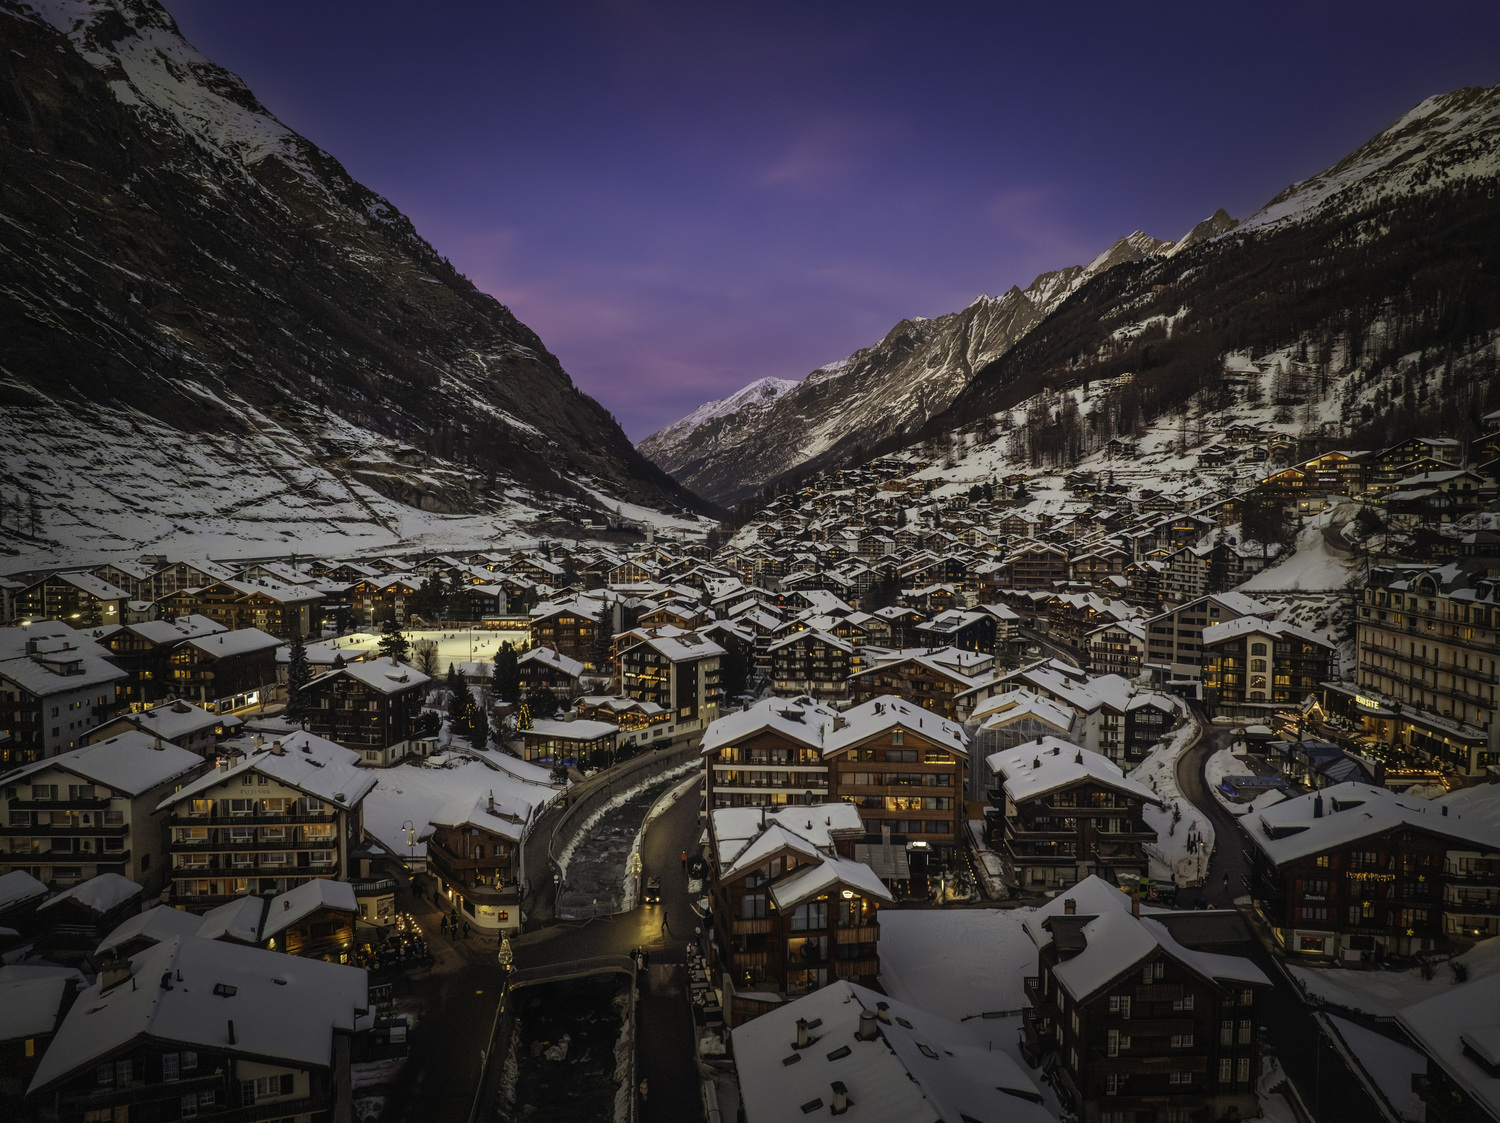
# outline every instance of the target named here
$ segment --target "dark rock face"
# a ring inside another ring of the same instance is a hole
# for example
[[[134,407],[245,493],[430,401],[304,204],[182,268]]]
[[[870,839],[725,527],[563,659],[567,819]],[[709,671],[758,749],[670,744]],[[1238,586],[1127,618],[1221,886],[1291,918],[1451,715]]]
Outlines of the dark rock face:
[[[512,491],[584,498],[579,484],[651,507],[703,505],[637,453],[607,410],[578,390],[536,334],[452,268],[392,205],[350,178],[337,161],[279,123],[238,79],[195,52],[155,0],[0,0],[0,212],[0,402],[5,425],[33,435],[69,431],[120,441],[119,418],[127,413],[154,442],[204,437],[216,455],[237,442],[260,459],[269,438],[290,463],[357,482],[399,503],[439,512],[504,512]],[[18,485],[48,457],[48,437],[1,449],[6,473]]]

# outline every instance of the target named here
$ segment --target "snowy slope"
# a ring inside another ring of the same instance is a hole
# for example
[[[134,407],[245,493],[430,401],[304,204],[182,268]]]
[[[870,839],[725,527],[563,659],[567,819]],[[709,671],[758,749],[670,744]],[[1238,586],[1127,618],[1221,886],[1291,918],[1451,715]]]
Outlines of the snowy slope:
[[[1465,180],[1492,179],[1500,172],[1500,88],[1466,88],[1428,98],[1375,137],[1329,169],[1288,188],[1243,223],[1242,232],[1312,220],[1331,210],[1354,212],[1388,199],[1446,188]]]
[[[638,449],[682,483],[721,505],[736,502],[777,476],[843,450],[865,447],[895,434],[910,432],[947,407],[980,369],[997,359],[1088,280],[1116,266],[1162,252],[1172,245],[1137,231],[1114,243],[1088,264],[1039,275],[1024,291],[1015,286],[998,297],[982,293],[964,310],[934,319],[914,318],[899,322],[880,342],[811,372],[802,382],[766,378],[753,383],[728,398],[709,403],[641,441]]]
[[[621,503],[673,509],[700,504],[639,455],[605,409],[581,393],[536,335],[442,259],[393,205],[351,179],[335,159],[279,122],[240,80],[191,47],[156,0],[0,0],[0,78],[14,107],[0,133],[0,312],[8,328],[0,369],[0,507],[27,512],[23,521],[0,518],[0,553],[34,557],[82,543],[136,548],[210,534],[276,543],[321,527],[322,539],[360,549],[370,537],[401,538],[411,515],[474,517],[513,528],[542,515],[573,519]]]

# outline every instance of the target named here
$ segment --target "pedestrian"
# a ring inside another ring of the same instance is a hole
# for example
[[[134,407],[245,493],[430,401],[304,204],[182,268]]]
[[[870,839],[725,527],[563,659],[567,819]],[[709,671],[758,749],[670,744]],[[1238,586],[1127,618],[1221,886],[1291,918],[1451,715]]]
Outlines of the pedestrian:
[[[640,1098],[643,1103],[647,1100],[647,1094],[648,1090],[647,1086],[647,1082],[644,1078],[640,1083],[639,1088],[639,1092]]]
[[[448,927],[448,918],[445,916],[441,916],[440,921],[440,932],[445,936],[447,935]]]
[[[641,950],[641,960],[643,969],[649,969],[649,951],[643,948]]]
[[[463,938],[467,940],[470,936],[470,925],[466,920],[463,924]]]
[[[681,854],[681,869],[685,872],[687,868],[687,854],[684,849]]]
[[[1227,871],[1223,876],[1223,887],[1226,892],[1228,891],[1230,882],[1230,876]]]

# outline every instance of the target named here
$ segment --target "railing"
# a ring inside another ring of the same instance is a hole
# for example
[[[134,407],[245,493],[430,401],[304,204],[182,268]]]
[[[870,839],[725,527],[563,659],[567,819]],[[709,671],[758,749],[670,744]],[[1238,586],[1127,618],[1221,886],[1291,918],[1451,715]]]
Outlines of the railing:
[[[878,942],[879,936],[879,930],[877,925],[868,925],[864,926],[836,929],[836,942],[841,945]]]
[[[866,958],[850,960],[836,959],[832,961],[836,978],[857,978],[863,976],[870,976],[879,974],[879,962],[877,958]]]
[[[310,824],[336,824],[337,814],[231,814],[175,815],[168,818],[167,825],[173,827],[197,827],[268,826]]]
[[[100,826],[80,826],[51,824],[43,826],[8,826],[0,827],[0,837],[50,837],[67,836],[90,837],[124,837],[129,831],[128,826],[122,825]]]
[[[770,917],[760,918],[738,918],[733,920],[731,924],[731,935],[739,935],[763,934],[773,932],[775,924],[775,919]]]

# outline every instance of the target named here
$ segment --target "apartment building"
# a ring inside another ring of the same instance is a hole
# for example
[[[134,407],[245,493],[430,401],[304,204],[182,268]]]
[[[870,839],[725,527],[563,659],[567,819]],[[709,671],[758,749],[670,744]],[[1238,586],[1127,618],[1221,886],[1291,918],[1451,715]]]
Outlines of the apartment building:
[[[164,812],[157,807],[163,798],[209,768],[200,755],[149,734],[132,730],[93,744],[23,766],[0,777],[0,802],[4,825],[0,827],[0,874],[21,870],[55,889],[75,885],[105,873],[119,874],[143,887],[148,895],[159,893],[166,879]]]
[[[1337,677],[1337,649],[1332,639],[1290,624],[1250,615],[1204,628],[1202,635],[1202,698],[1210,716],[1224,715],[1252,721],[1263,721],[1278,706],[1296,705],[1310,695],[1321,695],[1323,683]]]
[[[1144,666],[1159,675],[1163,686],[1197,695],[1202,672],[1204,628],[1229,622],[1242,616],[1271,617],[1270,609],[1249,597],[1235,592],[1224,592],[1198,598],[1149,618],[1144,623],[1146,634],[1146,652]]]
[[[888,889],[869,867],[851,857],[854,841],[864,834],[857,812],[847,806],[715,809],[709,815],[710,897],[715,918],[712,949],[719,970],[733,978],[737,992],[728,1016],[732,1028],[796,995],[806,994],[838,980],[873,983],[879,974],[879,908],[894,901]]]
[[[1052,737],[992,754],[986,762],[995,780],[984,817],[990,845],[1000,854],[1008,881],[1022,893],[1043,893],[1075,884],[1096,873],[1120,885],[1147,875],[1149,866],[1144,847],[1157,841],[1157,832],[1146,822],[1142,809],[1147,805],[1162,807],[1161,798],[1145,786],[1126,777],[1119,766],[1101,754]]]
[[[363,763],[372,767],[388,767],[412,753],[427,755],[431,740],[423,736],[420,722],[422,705],[430,679],[427,675],[393,658],[347,664],[315,677],[301,689],[308,700],[308,727],[314,732],[359,753]]]
[[[1022,1053],[1035,1066],[1050,1060],[1054,1085],[1065,1108],[1077,1118],[1097,1123],[1247,1118],[1260,1112],[1255,1086],[1260,1074],[1259,1008],[1272,981],[1244,955],[1225,952],[1251,950],[1256,940],[1237,912],[1149,912],[1144,915],[1138,900],[1092,877],[1024,922],[1038,949],[1038,974],[1024,981],[1030,1008],[1023,1017]]]
[[[121,704],[119,690],[127,676],[107,658],[109,651],[62,622],[45,621],[29,625],[0,629],[0,732],[10,736],[0,740],[0,768],[35,761],[77,748],[84,743],[85,735],[115,713]]]
[[[676,725],[711,722],[717,715],[720,698],[720,662],[725,650],[717,644],[689,631],[676,635],[632,633],[620,641],[618,660],[622,694],[636,700],[653,703],[672,713]]]
[[[1500,685],[1500,578],[1467,572],[1452,564],[1441,567],[1426,565],[1392,565],[1373,568],[1357,612],[1358,695],[1351,715],[1361,718],[1367,730],[1387,741],[1396,753],[1450,767],[1465,777],[1480,777],[1500,761],[1500,730],[1496,724],[1496,695]]]
[[[855,648],[852,643],[820,630],[802,629],[773,641],[768,645],[773,688],[777,693],[788,696],[807,695],[822,699],[841,699],[848,696],[850,674],[855,665]]]
[[[361,768],[361,755],[312,733],[297,732],[270,743],[226,743],[225,750],[237,749],[243,754],[164,798],[158,806],[168,812],[171,894],[174,904],[199,911],[243,895],[276,895],[317,876],[349,881],[352,872],[351,855],[363,837],[361,802],[377,782],[374,774]]]

